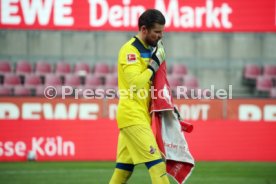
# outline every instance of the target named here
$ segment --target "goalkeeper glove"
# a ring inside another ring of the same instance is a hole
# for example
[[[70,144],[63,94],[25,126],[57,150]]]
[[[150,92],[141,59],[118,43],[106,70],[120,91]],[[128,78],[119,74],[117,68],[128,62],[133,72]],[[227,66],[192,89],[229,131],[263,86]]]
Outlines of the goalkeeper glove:
[[[150,64],[148,66],[149,69],[153,71],[153,74],[155,74],[159,68],[162,63],[165,59],[166,56],[164,47],[162,41],[163,40],[159,40],[156,47],[154,49],[152,53]]]

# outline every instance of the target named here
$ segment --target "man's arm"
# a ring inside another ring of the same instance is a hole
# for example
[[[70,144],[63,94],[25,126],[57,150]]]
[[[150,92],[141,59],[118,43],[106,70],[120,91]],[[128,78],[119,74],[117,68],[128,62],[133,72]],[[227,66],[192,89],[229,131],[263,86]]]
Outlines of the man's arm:
[[[138,90],[143,88],[150,80],[153,74],[153,73],[150,69],[146,68],[141,74],[141,65],[138,61],[137,63],[129,65],[124,65],[123,67],[124,73],[124,77],[130,86],[136,86],[137,91]]]

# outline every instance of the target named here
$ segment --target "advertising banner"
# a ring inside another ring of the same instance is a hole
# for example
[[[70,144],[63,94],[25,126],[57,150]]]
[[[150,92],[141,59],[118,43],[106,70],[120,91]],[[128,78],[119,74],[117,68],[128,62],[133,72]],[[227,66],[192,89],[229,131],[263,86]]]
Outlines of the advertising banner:
[[[247,0],[242,1],[228,0],[154,0],[150,1],[146,0],[0,0],[0,29],[61,30],[73,30],[94,31],[98,30],[105,31],[137,31],[137,24],[139,15],[147,9],[152,8],[159,9],[165,16],[167,21],[166,26],[166,31],[214,31],[231,32],[235,31],[256,32],[276,32],[276,2],[273,0],[255,0],[253,1]]]
[[[93,161],[106,160],[115,160],[116,156],[117,137],[119,132],[116,123],[116,115],[118,100],[114,99],[110,100],[106,99],[99,100],[95,99],[57,99],[48,100],[44,98],[10,98],[0,98],[0,161],[26,161],[30,154],[35,154],[37,161],[61,161],[72,160],[76,161],[87,160]],[[270,99],[235,99],[231,100],[173,100],[184,119],[194,125],[194,129],[192,133],[185,133],[190,149],[196,160],[221,161],[276,161],[276,145],[275,141],[276,135],[276,100]]]

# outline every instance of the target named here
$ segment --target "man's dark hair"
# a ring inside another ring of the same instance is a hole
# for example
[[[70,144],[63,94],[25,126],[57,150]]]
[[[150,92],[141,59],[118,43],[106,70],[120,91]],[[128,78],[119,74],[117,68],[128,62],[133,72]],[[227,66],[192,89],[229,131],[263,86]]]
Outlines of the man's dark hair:
[[[155,9],[148,9],[140,16],[138,21],[139,31],[144,24],[147,29],[150,29],[154,27],[155,23],[162,25],[165,25],[166,21],[164,16],[159,10]]]

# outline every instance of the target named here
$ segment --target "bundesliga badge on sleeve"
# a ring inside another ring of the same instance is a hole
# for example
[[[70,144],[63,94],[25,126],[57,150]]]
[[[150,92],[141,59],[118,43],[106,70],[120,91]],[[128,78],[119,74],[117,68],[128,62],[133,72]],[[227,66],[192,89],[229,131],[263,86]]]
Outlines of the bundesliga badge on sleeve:
[[[132,53],[133,54],[127,54],[127,61],[128,63],[132,63],[136,62],[137,58],[136,59],[136,54]]]

